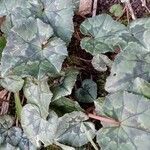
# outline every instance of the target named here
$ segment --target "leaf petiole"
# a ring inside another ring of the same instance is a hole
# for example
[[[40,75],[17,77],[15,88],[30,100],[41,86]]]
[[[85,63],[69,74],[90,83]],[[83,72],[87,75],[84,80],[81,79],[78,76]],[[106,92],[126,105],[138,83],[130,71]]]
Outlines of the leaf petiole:
[[[19,120],[21,119],[21,115],[22,107],[19,95],[19,93],[14,93],[15,102],[16,114]]]
[[[107,123],[108,124],[113,124],[117,126],[120,126],[120,122],[117,121],[111,118],[107,118],[102,116],[98,116],[90,113],[89,115],[88,113],[89,118],[95,119],[100,121],[103,122]]]

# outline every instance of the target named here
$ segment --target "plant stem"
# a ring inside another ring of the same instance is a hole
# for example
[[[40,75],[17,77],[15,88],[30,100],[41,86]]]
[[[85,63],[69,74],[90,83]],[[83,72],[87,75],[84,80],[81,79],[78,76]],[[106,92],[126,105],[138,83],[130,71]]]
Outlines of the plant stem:
[[[97,6],[97,0],[94,0],[93,8],[93,12],[92,17],[96,16]]]
[[[22,107],[19,95],[19,93],[14,93],[15,102],[16,114],[19,120],[21,119],[21,115]]]
[[[133,9],[131,5],[130,0],[129,1],[125,3],[125,4],[129,10],[130,13],[133,20],[136,20],[136,17],[134,13]]]
[[[88,114],[89,118],[95,119],[100,121],[103,122],[110,124],[113,124],[119,126],[120,124],[121,123],[111,118],[107,118],[102,116],[98,116],[93,114]]]
[[[83,124],[83,128],[85,131],[87,138],[88,139],[95,150],[98,150],[98,148],[91,137],[91,136],[84,125]]]

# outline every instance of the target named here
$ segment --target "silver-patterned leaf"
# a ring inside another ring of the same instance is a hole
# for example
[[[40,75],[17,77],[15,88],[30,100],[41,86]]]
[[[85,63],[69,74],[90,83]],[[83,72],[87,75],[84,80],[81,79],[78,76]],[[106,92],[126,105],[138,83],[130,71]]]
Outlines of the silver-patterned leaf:
[[[2,32],[6,33],[4,34],[8,36],[8,35],[12,27],[18,24],[21,24],[23,21],[32,16],[32,14],[28,8],[24,8],[18,7],[16,8],[11,10],[11,14],[7,14],[6,18],[5,16],[5,21],[2,23],[1,28]]]
[[[48,121],[42,118],[41,113],[39,109],[36,105],[32,104],[28,104],[24,106],[21,115],[21,124],[23,128],[24,133],[26,134],[28,138],[35,146],[40,147],[42,141],[45,147],[46,146],[53,144],[54,138],[55,140],[55,135],[57,128],[58,120],[56,115],[55,119],[54,117],[51,118],[50,116],[49,121]]]
[[[65,96],[67,96],[71,94],[73,88],[77,78],[78,72],[78,71],[74,69],[70,69],[66,71],[66,75],[63,77],[62,78],[64,79],[60,79],[63,81],[60,81],[60,84],[55,86],[55,87],[52,88],[53,96],[52,101],[53,99],[53,101]]]
[[[7,36],[9,32],[13,26],[25,19],[26,19],[32,15],[30,10],[28,9],[31,8],[31,7],[34,8],[30,3],[30,0],[25,0],[27,1],[21,0],[11,0],[13,1],[5,0],[1,0],[0,3],[0,16],[5,16],[5,20],[1,26],[1,29]]]
[[[95,128],[93,123],[89,122],[83,122],[87,120],[88,120],[88,116],[82,112],[77,112],[75,111],[71,113],[65,115],[60,118],[59,119],[59,123],[56,135],[56,140],[61,143],[69,145],[75,147],[79,147],[88,143],[89,141],[88,137],[87,139],[87,135],[88,133],[91,137],[92,140],[95,136]]]
[[[129,27],[131,34],[138,40],[136,41],[140,41],[138,42],[143,46],[149,51],[150,51],[150,18],[141,18],[143,19],[138,19],[134,21],[132,21],[129,25]]]
[[[20,128],[16,127],[14,127],[10,128],[7,132],[7,134],[5,142],[10,144],[15,147],[18,145],[22,137],[22,130]]]
[[[96,17],[86,19],[81,25],[80,29],[83,34],[87,36],[88,37],[83,38],[81,42],[81,47],[87,51],[88,52],[94,55],[107,52],[110,51],[114,51],[115,47],[124,47],[126,43],[126,41],[125,37],[129,34],[126,27],[122,24],[112,19],[111,16],[110,16],[106,14],[101,14],[103,15],[94,16]]]
[[[1,86],[11,92],[15,92],[13,93],[20,91],[22,89],[24,82],[24,81],[21,77],[15,76],[7,76],[3,79],[0,79],[0,82]]]
[[[43,20],[49,23],[53,27],[54,31],[56,34],[58,36],[66,42],[70,42],[72,35],[74,31],[73,20],[73,5],[72,0],[42,0],[42,3],[44,8],[44,12],[46,16],[46,18],[43,14]]]
[[[76,97],[79,102],[86,103],[90,103],[94,102],[95,99],[96,101],[97,95],[97,84],[93,81],[90,79],[85,79],[82,83],[81,88],[78,89],[75,93]]]
[[[136,95],[131,93],[125,92],[117,92],[115,93],[107,96],[103,106],[102,110],[105,114],[107,117],[111,117],[121,123],[117,126],[112,124],[106,125],[106,123],[102,122],[103,126],[103,128],[98,131],[97,136],[97,141],[100,146],[102,150],[132,150],[149,150],[150,146],[150,116],[150,100],[140,95]]]
[[[37,150],[37,147],[33,145],[24,133],[23,132],[22,137],[19,143],[18,147],[22,150]]]
[[[112,67],[110,76],[108,77],[106,82],[105,89],[109,92],[114,92],[120,90],[125,90],[132,91],[133,85],[134,80],[138,77],[148,81],[150,81],[150,52],[149,52],[138,45],[134,43],[130,43],[116,58],[114,62]]]
[[[5,116],[0,116],[0,144],[2,144],[4,142],[7,135],[7,130],[8,132],[9,128],[11,128],[14,122],[14,118],[11,117],[7,115],[3,115]]]
[[[7,137],[6,138],[5,143],[9,143],[11,145],[17,150],[17,149],[22,150],[37,150],[37,149],[29,140],[23,132],[19,127],[13,127],[9,129],[7,133]]]
[[[150,98],[150,83],[146,81],[141,78],[140,79],[139,77],[135,79],[133,83],[133,91],[137,93],[141,94],[148,98]]]
[[[49,86],[47,82],[47,79],[43,80],[39,80],[41,81],[31,78],[27,78],[25,83],[24,90],[24,94],[27,99],[27,103],[29,103],[37,105],[39,107],[40,113],[42,117],[42,118],[46,119],[47,115],[48,117],[49,111],[49,105],[51,101],[52,95],[51,90],[50,92]]]
[[[16,9],[18,7],[22,6],[23,7],[27,6],[27,1],[19,0],[11,0],[13,1],[5,0],[1,0],[0,3],[0,16],[5,16],[11,14],[15,8]]]
[[[112,66],[112,62],[106,55],[100,54],[98,54],[94,56],[92,60],[92,64],[94,68],[98,71],[103,72],[107,70],[107,66],[110,67]]]
[[[39,79],[43,78],[46,75],[50,75],[52,76],[57,74],[60,72],[62,64],[67,55],[67,50],[65,44],[61,39],[57,38],[49,38],[53,35],[52,29],[49,25],[42,22],[41,20],[30,17],[30,18],[19,25],[14,27],[13,28],[11,32],[9,33],[8,40],[7,44],[3,52],[1,61],[2,71],[1,76],[3,77],[11,75],[15,75],[23,77],[29,76],[33,76]],[[42,30],[44,32],[41,32],[41,28]]]

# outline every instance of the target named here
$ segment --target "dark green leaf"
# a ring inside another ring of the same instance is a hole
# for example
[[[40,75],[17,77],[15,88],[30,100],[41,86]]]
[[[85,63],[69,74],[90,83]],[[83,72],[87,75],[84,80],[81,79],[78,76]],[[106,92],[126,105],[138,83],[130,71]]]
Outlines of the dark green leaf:
[[[79,102],[88,103],[90,103],[94,101],[95,99],[96,101],[97,95],[97,86],[95,82],[89,79],[85,79],[82,83],[82,84],[81,88],[78,89],[75,94],[76,94],[76,97]]]
[[[60,97],[62,98],[58,99],[57,100],[52,102],[50,106],[51,109],[56,110],[54,111],[61,115],[65,114],[66,113],[70,113],[74,111],[83,111],[79,104],[77,104],[79,103],[75,101],[65,97]]]

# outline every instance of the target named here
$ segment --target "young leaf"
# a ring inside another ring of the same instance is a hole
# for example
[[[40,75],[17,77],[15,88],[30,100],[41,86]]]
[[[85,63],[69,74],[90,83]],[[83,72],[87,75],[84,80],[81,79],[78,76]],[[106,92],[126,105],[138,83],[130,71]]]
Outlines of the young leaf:
[[[48,43],[44,43],[53,35],[52,29],[49,25],[42,22],[40,21],[42,20],[31,18],[27,18],[29,19],[22,24],[14,27],[13,26],[13,31],[9,32],[8,42],[6,47],[3,52],[2,60],[1,65],[2,63],[2,77],[4,77],[10,75],[15,75],[23,77],[29,76],[33,76],[39,79],[43,78],[47,74],[51,75],[55,75],[59,73],[61,69],[62,63],[66,57],[67,55],[67,50],[65,44],[61,39],[55,38],[51,38]],[[42,31],[39,30],[42,29]]]
[[[145,96],[146,97],[150,99],[150,83],[146,81],[141,78],[140,79],[139,77],[135,79],[133,83],[133,91],[140,94]]]
[[[81,25],[80,29],[83,34],[88,36],[81,40],[81,47],[93,55],[94,55],[107,52],[110,51],[114,51],[114,48],[117,46],[122,47],[126,44],[126,40],[124,37],[125,34],[128,34],[127,28],[122,24],[121,24],[118,22],[113,20],[110,16],[106,14],[101,14],[103,15],[99,15],[92,18],[86,19]]]
[[[150,118],[149,113],[150,115],[150,100],[140,95],[136,95],[131,93],[125,92],[119,92],[107,96],[103,106],[102,109],[106,116],[110,117],[118,121],[121,125],[117,126],[114,124],[107,124],[103,122],[100,122],[103,124],[103,128],[98,131],[97,136],[97,141],[99,145],[100,145],[102,150],[106,149],[117,150],[115,149],[128,150],[126,149],[133,150],[149,150],[150,146],[150,141],[149,143],[150,137],[150,126],[149,122]]]
[[[88,120],[87,114],[86,116],[83,112],[74,112],[67,114],[59,118],[59,123],[56,135],[56,139],[58,142],[66,144],[74,147],[78,147],[82,146],[90,141],[89,140],[87,137],[87,133],[91,136],[92,140],[95,136],[95,129],[94,124],[93,124],[90,122],[83,122],[87,120]],[[85,130],[86,128],[86,132]]]
[[[9,91],[15,93],[21,90],[23,86],[24,82],[24,81],[21,77],[15,76],[7,76],[3,79],[0,79],[0,85]]]
[[[56,100],[52,102],[51,101],[50,108],[56,112],[61,115],[66,113],[70,113],[74,111],[83,111],[83,110],[78,103],[78,102],[75,101],[65,97],[61,97],[61,98]]]
[[[52,95],[52,94],[47,83],[47,80],[38,81],[38,80],[31,78],[27,78],[25,83],[24,90],[24,94],[27,99],[27,103],[35,104],[37,107],[38,105],[42,118],[46,119],[47,115],[48,117],[49,111],[49,105],[51,101]]]
[[[75,94],[78,101],[80,102],[87,103],[92,103],[95,99],[96,101],[97,95],[97,84],[93,81],[89,79],[85,79],[82,83],[82,84],[81,88],[78,89]]]
[[[115,4],[111,6],[109,11],[111,11],[109,12],[113,14],[113,15],[117,17],[121,17],[123,14],[123,9],[122,5],[118,4]]]
[[[100,54],[98,54],[94,56],[92,60],[92,64],[94,68],[98,71],[102,72],[107,70],[107,66],[110,67],[112,66],[112,62],[106,55]]]
[[[64,78],[59,85],[56,86],[52,88],[53,96],[52,101],[53,99],[53,101],[65,96],[67,96],[71,94],[73,88],[76,81],[77,75],[78,75],[78,71],[73,69],[71,69],[67,71],[65,76],[64,77]]]
[[[39,109],[36,105],[32,104],[28,104],[23,107],[23,108],[21,116],[21,124],[23,128],[23,130],[29,139],[35,146],[40,147],[42,141],[45,147],[46,146],[53,144],[53,140],[55,139],[55,135],[57,128],[58,121],[58,117],[57,116],[53,116],[53,117],[49,119],[49,121],[46,120],[42,118],[41,113]]]
[[[114,92],[120,90],[125,90],[132,91],[133,85],[134,80],[138,77],[139,77],[145,80],[150,81],[150,51],[149,53],[147,49],[144,49],[137,44],[133,43],[130,43],[116,58],[114,62],[112,67],[110,76],[108,77],[106,82],[105,89],[109,92]]]

